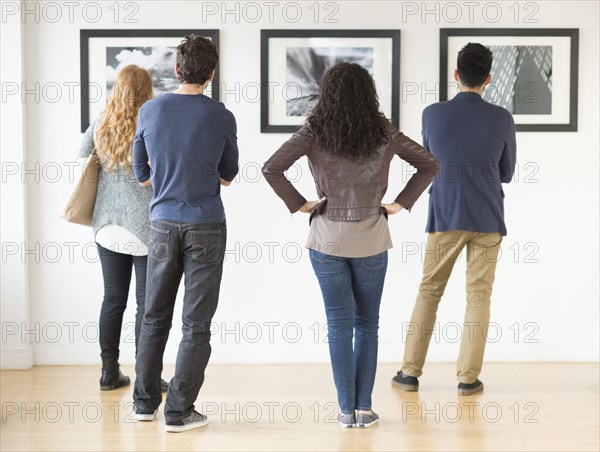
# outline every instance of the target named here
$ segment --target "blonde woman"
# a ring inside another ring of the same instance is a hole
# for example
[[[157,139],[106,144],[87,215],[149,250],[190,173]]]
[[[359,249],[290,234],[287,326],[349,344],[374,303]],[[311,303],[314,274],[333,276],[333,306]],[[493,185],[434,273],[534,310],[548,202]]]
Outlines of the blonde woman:
[[[99,323],[99,339],[102,359],[101,390],[110,390],[130,384],[130,379],[121,373],[118,360],[123,317],[127,302],[132,272],[135,268],[137,311],[135,325],[135,336],[136,350],[144,311],[149,228],[148,211],[153,191],[151,187],[143,187],[138,184],[132,172],[132,145],[136,129],[138,112],[143,104],[153,97],[152,78],[148,71],[135,65],[128,65],[118,73],[110,100],[98,119],[86,131],[79,154],[79,158],[87,158],[95,147],[102,163],[100,172],[97,197],[93,218],[93,234],[98,247],[104,282],[104,294]]]

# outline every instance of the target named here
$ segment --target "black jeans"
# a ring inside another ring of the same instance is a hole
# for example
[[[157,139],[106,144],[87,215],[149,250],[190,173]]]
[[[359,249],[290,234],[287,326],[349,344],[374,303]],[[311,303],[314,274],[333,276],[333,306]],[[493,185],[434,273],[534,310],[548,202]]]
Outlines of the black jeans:
[[[122,329],[123,316],[127,303],[132,272],[132,268],[135,268],[137,307],[135,325],[135,342],[137,347],[144,310],[147,263],[147,256],[135,256],[114,252],[97,244],[101,263],[104,283],[104,297],[101,310],[99,326],[99,340],[102,354],[110,355],[119,358],[119,347]]]
[[[151,222],[147,282],[147,298],[136,362],[136,378],[134,390],[134,400],[137,407],[149,411],[157,409],[161,402],[160,378],[164,351],[171,326],[175,301],[182,275],[185,275],[185,290],[182,315],[182,337],[176,360],[175,376],[170,382],[165,405],[165,420],[172,421],[183,419],[194,410],[194,404],[204,380],[204,374],[211,353],[210,338],[211,321],[217,307],[226,245],[226,222],[208,223],[174,223],[163,221]]]

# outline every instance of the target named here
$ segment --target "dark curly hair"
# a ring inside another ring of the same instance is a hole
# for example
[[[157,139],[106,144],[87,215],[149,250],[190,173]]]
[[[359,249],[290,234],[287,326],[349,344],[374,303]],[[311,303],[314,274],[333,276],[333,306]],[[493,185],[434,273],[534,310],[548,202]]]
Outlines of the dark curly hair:
[[[203,85],[209,78],[212,72],[216,67],[219,61],[218,51],[216,46],[210,39],[193,34],[187,35],[177,48],[176,62],[178,69],[178,80],[183,83]]]
[[[388,126],[389,122],[379,110],[379,102],[373,79],[367,70],[358,64],[350,63],[340,63],[330,68],[323,77],[320,84],[320,90],[318,102],[311,114],[307,119],[312,134],[325,153],[334,156],[340,156],[356,161],[362,161],[374,158],[377,154],[380,147],[388,141]]]

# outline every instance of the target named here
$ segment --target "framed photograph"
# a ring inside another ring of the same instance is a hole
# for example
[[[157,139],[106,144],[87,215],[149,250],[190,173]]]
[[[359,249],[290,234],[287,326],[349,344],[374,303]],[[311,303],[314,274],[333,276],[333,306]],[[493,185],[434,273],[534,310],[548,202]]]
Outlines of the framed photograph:
[[[454,78],[457,54],[468,42],[476,42],[486,46],[493,52],[492,80],[483,93],[484,100],[505,108],[513,114],[517,131],[577,131],[578,105],[578,63],[579,29],[440,29],[440,101],[452,99],[459,90]]]
[[[123,66],[135,64],[146,69],[152,74],[154,94],[156,96],[175,90],[179,84],[174,71],[176,60],[176,49],[186,35],[193,33],[210,39],[219,47],[219,30],[192,30],[188,29],[154,30],[115,30],[80,30],[81,97],[81,129],[84,133],[92,120],[97,117],[105,107],[115,80],[116,75]],[[219,69],[218,66],[213,80],[204,94],[214,99],[219,100]]]
[[[302,125],[318,100],[320,79],[331,66],[343,62],[357,63],[366,68],[374,78],[382,111],[397,128],[399,124],[400,49],[400,30],[261,30],[261,133],[293,133]]]

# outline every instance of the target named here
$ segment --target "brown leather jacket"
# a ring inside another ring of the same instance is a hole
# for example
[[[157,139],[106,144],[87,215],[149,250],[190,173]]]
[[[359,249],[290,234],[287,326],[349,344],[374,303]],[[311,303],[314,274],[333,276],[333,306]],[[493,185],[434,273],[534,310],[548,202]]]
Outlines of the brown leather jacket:
[[[319,198],[326,198],[316,206],[311,215],[326,215],[330,220],[341,221],[356,221],[387,213],[381,205],[381,201],[387,189],[389,166],[393,156],[397,155],[417,169],[395,201],[409,210],[438,173],[440,166],[434,156],[421,146],[404,135],[390,124],[389,128],[390,138],[387,144],[382,147],[377,157],[365,162],[356,162],[340,157],[326,155],[312,136],[309,126],[306,124],[279,148],[263,166],[263,174],[276,193],[285,203],[291,213],[298,211],[306,202],[305,198],[300,194],[283,173],[297,160],[306,155],[315,181]]]

